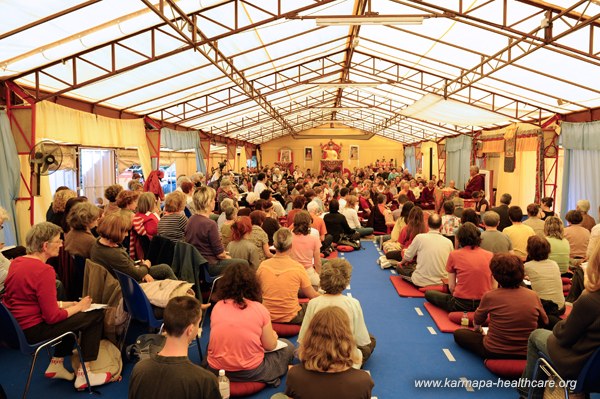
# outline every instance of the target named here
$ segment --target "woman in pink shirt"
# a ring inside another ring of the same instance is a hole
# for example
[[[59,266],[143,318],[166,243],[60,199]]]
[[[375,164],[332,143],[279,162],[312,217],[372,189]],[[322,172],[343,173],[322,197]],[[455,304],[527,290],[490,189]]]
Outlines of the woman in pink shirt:
[[[282,376],[286,374],[295,349],[290,341],[279,339],[272,327],[269,312],[261,303],[262,295],[260,284],[253,269],[242,263],[234,263],[226,267],[219,282],[216,295],[219,300],[212,311],[207,360],[209,370],[216,374],[223,368],[231,381],[251,381],[264,382],[278,387]]]
[[[447,260],[446,269],[448,273],[448,283],[450,294],[432,290],[426,291],[425,296],[426,300],[449,312],[460,311],[475,311],[479,305],[482,297],[485,293],[497,287],[497,283],[492,276],[489,264],[494,254],[479,247],[481,241],[479,229],[472,222],[467,222],[459,228],[456,237],[461,248],[451,252]]]
[[[320,253],[321,243],[318,236],[311,234],[312,217],[307,211],[300,211],[294,217],[292,246],[291,250],[290,257],[303,265],[306,270],[313,287],[318,287],[320,283],[319,275],[321,270],[321,262]]]
[[[86,364],[88,377],[92,386],[104,384],[110,380],[112,374],[91,372],[89,362],[96,360],[103,331],[104,312],[100,311],[82,312],[90,307],[92,298],[86,297],[78,302],[69,302],[57,301],[55,273],[54,269],[46,263],[49,258],[58,256],[62,243],[60,236],[62,229],[48,221],[33,226],[26,236],[27,255],[12,260],[5,284],[6,290],[3,300],[4,304],[22,328],[28,342],[32,344],[53,338],[69,331],[81,334],[80,344],[83,359]],[[81,365],[75,375],[64,367],[64,357],[72,354],[74,342],[71,336],[67,336],[54,349],[54,354],[48,367],[45,372],[45,377],[71,380],[75,379],[74,386],[78,389],[86,389],[87,385]]]

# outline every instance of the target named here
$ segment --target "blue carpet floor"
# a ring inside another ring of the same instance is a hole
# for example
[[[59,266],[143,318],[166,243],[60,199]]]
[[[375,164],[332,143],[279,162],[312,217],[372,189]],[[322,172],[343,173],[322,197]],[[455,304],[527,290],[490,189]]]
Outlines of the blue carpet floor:
[[[518,398],[514,389],[497,387],[480,389],[465,388],[465,384],[452,388],[416,388],[416,383],[421,379],[436,380],[443,384],[456,384],[460,379],[497,381],[499,380],[485,368],[481,359],[460,348],[454,343],[452,335],[441,333],[423,306],[424,299],[399,297],[389,280],[391,270],[381,270],[375,262],[379,254],[375,245],[370,241],[363,241],[364,250],[340,255],[346,258],[353,266],[353,275],[350,287],[346,292],[361,302],[369,332],[377,338],[377,347],[364,368],[370,372],[375,383],[372,395],[382,399],[406,397],[437,398],[442,396],[446,399],[477,397],[494,398]],[[21,397],[29,365],[29,359],[18,352],[1,349],[0,354],[0,382],[10,399]],[[54,381],[43,378],[43,372],[47,364],[47,357],[43,354],[35,371],[29,398],[82,398],[85,394],[74,391],[71,384],[64,381]],[[122,381],[97,388],[105,398],[126,398],[128,379],[133,366],[125,362]],[[256,399],[268,399],[273,394],[284,390],[285,378],[279,388],[268,388],[250,398]],[[204,354],[210,331],[206,321],[202,341]],[[198,353],[196,347],[190,347],[191,360],[198,363]]]

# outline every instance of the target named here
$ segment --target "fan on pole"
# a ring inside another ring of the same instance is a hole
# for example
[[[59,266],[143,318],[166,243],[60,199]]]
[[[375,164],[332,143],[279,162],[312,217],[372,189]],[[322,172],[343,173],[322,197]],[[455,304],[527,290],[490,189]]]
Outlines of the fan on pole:
[[[40,176],[46,176],[52,174],[60,168],[63,156],[61,148],[58,144],[48,140],[44,140],[36,144],[31,151],[29,155],[29,160],[32,176],[32,191],[33,195],[38,196],[40,195]]]

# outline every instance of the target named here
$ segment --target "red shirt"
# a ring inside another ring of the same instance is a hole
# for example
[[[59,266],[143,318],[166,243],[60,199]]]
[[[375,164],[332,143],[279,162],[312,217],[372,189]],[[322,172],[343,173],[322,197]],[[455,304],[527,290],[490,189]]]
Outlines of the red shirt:
[[[455,273],[457,282],[453,294],[455,298],[474,300],[480,300],[484,294],[492,289],[492,275],[489,265],[494,254],[479,247],[472,249],[469,247],[463,247],[450,253],[446,267],[447,273]]]
[[[55,324],[67,318],[69,313],[64,309],[60,309],[57,302],[56,281],[56,274],[52,267],[35,258],[19,257],[12,261],[5,283],[6,290],[3,301],[24,331],[43,322],[50,324]]]

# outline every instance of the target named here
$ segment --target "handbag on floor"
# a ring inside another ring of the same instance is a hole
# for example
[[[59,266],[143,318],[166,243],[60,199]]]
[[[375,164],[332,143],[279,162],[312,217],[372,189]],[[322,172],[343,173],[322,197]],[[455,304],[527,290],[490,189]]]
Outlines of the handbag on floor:
[[[341,234],[339,239],[337,243],[339,245],[352,247],[354,249],[352,250],[357,250],[361,249],[360,234],[359,232],[355,232],[351,234]]]
[[[159,353],[165,345],[166,337],[160,334],[144,334],[139,336],[134,344],[129,345],[126,349],[125,355],[129,361],[135,362],[149,358],[151,355]]]

